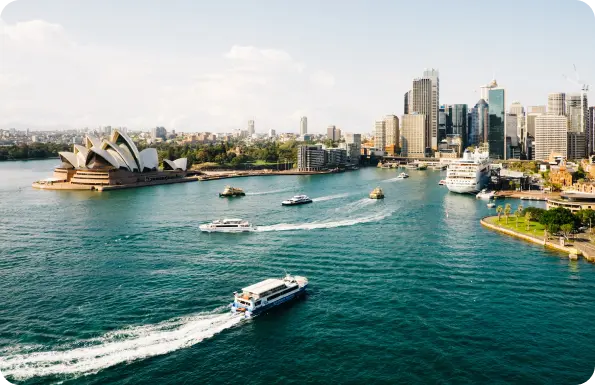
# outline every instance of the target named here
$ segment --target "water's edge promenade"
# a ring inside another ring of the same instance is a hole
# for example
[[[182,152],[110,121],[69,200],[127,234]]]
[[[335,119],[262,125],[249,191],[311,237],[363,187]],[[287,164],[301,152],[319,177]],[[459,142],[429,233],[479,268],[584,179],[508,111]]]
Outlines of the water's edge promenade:
[[[544,238],[534,236],[517,231],[491,222],[498,218],[497,216],[487,216],[480,220],[481,225],[492,230],[530,242],[541,245],[547,248],[553,249],[567,254],[571,259],[575,259],[581,256],[586,260],[590,262],[595,262],[595,248],[589,245],[587,240],[580,238],[575,238],[573,243],[564,245],[559,242],[555,242],[549,241]]]

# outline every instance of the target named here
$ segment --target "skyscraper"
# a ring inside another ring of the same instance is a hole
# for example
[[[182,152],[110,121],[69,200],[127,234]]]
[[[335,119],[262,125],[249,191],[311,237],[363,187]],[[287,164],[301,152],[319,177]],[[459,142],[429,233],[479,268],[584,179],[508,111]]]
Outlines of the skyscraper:
[[[374,142],[374,147],[377,149],[384,151],[386,146],[386,123],[383,119],[382,121],[376,121],[375,123]]]
[[[501,88],[494,88],[489,90],[489,107],[488,105],[489,117],[488,142],[489,146],[489,156],[493,159],[506,159],[506,140],[505,136],[506,130],[505,107],[506,103],[505,96],[505,90]]]
[[[566,97],[565,93],[550,93],[548,96],[548,100],[547,115],[566,115]]]
[[[425,78],[413,79],[412,102],[409,114],[415,113],[427,116],[424,120],[425,125],[424,144],[425,148],[431,148],[432,126],[431,128],[432,104],[432,80]],[[438,128],[436,126],[436,133]]]
[[[534,159],[537,160],[547,161],[552,152],[558,153],[566,157],[567,155],[567,120],[565,116],[557,115],[539,115],[535,117],[535,140],[533,144],[534,152]]]
[[[327,138],[333,141],[336,141],[336,126],[332,125],[329,125],[327,128]]]
[[[302,136],[306,134],[307,134],[307,118],[306,116],[302,116],[300,122],[300,135]]]
[[[438,119],[438,141],[439,143],[447,137],[447,125],[446,106],[442,105],[444,106],[440,106],[439,110]]]
[[[489,119],[488,103],[484,99],[480,99],[474,107],[471,112],[471,123],[468,138],[468,145],[472,145],[477,146],[488,141]]]
[[[527,114],[533,113],[540,114],[546,114],[546,107],[545,105],[541,105],[539,106],[529,106],[527,110]]]
[[[409,114],[411,109],[412,99],[412,90],[410,90],[404,94],[404,114]]]
[[[589,107],[589,112],[588,116],[589,118],[587,128],[588,126],[588,133],[587,131],[588,137],[588,155],[592,154],[595,150],[595,107]]]
[[[520,102],[516,101],[515,101],[511,104],[509,112],[512,114],[517,115],[515,116],[520,117],[524,116],[524,108]]]
[[[400,147],[399,119],[396,115],[387,115],[385,118],[385,146],[391,146]]]
[[[498,87],[497,81],[494,79],[489,83],[480,87],[480,98],[484,100],[489,104],[489,92],[490,90]]]
[[[467,137],[468,133],[467,120],[467,112],[468,106],[464,104],[445,105],[445,110],[447,125],[447,137],[455,138],[456,137],[461,139],[461,143],[464,148],[467,146]]]
[[[439,71],[433,68],[424,70],[423,77],[431,80],[432,84],[431,109],[431,115],[429,116],[431,133],[431,138],[427,140],[429,141],[433,150],[438,150],[437,136],[438,138],[438,112],[440,104],[439,99]]]
[[[248,135],[253,135],[255,133],[254,120],[249,120],[248,123]]]
[[[421,157],[425,156],[426,149],[425,144],[427,142],[426,135],[426,116],[422,114],[411,114],[402,116],[401,145],[401,155],[407,157]]]

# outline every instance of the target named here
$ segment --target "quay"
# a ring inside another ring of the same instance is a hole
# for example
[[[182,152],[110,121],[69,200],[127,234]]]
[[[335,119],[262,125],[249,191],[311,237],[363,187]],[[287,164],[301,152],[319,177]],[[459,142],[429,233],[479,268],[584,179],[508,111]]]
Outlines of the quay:
[[[195,178],[200,181],[205,181],[232,178],[256,176],[293,175],[323,175],[335,173],[337,172],[331,170],[319,171],[308,171],[286,170],[283,171],[269,170],[235,171],[231,170],[229,171],[202,171],[200,175]]]
[[[562,239],[557,242],[553,240],[549,240],[526,233],[522,233],[511,228],[499,225],[497,221],[497,216],[489,216],[481,219],[480,224],[489,229],[536,244],[543,245],[544,247],[559,251],[567,254],[569,259],[576,260],[581,255],[587,262],[595,262],[595,245],[591,244],[588,238],[582,237],[582,234],[578,234],[568,243]],[[521,226],[526,226],[523,222]]]
[[[498,191],[494,194],[496,199],[501,198],[508,198],[526,200],[542,201],[546,201],[549,199],[555,199],[560,197],[560,192],[551,192],[545,193],[542,191]]]

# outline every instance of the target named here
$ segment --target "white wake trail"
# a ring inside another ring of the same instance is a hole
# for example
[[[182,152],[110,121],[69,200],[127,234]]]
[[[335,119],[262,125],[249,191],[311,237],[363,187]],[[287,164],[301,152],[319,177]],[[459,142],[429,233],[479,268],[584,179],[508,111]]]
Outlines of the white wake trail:
[[[344,194],[340,194],[325,196],[312,199],[313,202],[318,202],[327,201],[335,199],[343,198],[349,196],[349,193],[342,193]]]
[[[246,195],[251,196],[266,195],[270,194],[274,194],[284,192],[292,191],[292,189],[286,188],[285,189],[281,189],[268,191],[260,192],[246,193]]]
[[[68,374],[89,374],[125,362],[129,362],[168,353],[183,348],[191,346],[241,322],[243,318],[239,315],[228,313],[221,314],[203,313],[191,316],[178,318],[151,325],[138,326],[107,333],[101,337],[75,343],[78,346],[83,345],[83,347],[66,347],[58,350],[16,354],[10,353],[0,358],[0,369],[5,376],[11,376],[16,379],[24,379],[51,375]]]
[[[258,232],[285,231],[306,230],[310,230],[332,228],[340,227],[379,221],[392,215],[393,211],[388,212],[383,212],[374,214],[369,216],[335,221],[317,221],[309,223],[299,224],[285,224],[285,223],[267,226],[259,226],[257,229]]]
[[[371,199],[367,198],[364,198],[357,201],[353,202],[341,207],[336,208],[334,212],[350,213],[354,211],[356,211],[375,204],[378,203],[378,200]]]

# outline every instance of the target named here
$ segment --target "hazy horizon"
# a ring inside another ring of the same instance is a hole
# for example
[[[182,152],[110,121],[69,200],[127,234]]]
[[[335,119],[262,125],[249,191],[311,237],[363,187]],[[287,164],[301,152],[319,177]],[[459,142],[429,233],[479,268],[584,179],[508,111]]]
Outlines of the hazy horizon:
[[[345,132],[372,132],[375,121],[388,114],[403,114],[403,94],[410,89],[412,78],[420,77],[426,67],[440,70],[440,104],[475,104],[479,99],[479,87],[495,78],[507,92],[507,107],[515,100],[525,105],[546,105],[548,92],[578,93],[579,88],[562,77],[563,73],[574,80],[573,63],[584,81],[594,82],[595,53],[589,47],[595,31],[594,15],[588,5],[577,0],[560,0],[544,3],[533,0],[518,2],[507,0],[488,6],[476,2],[443,4],[435,1],[403,2],[377,1],[372,3],[328,1],[322,4],[311,0],[285,4],[271,1],[245,2],[234,0],[221,4],[184,0],[170,1],[119,1],[19,0],[5,7],[0,22],[3,51],[0,76],[0,128],[43,130],[91,128],[110,125],[138,131],[161,125],[169,130],[225,132],[247,127],[248,120],[254,119],[256,131],[299,132],[300,116],[308,116],[308,132],[323,133],[328,125],[335,125]]]

